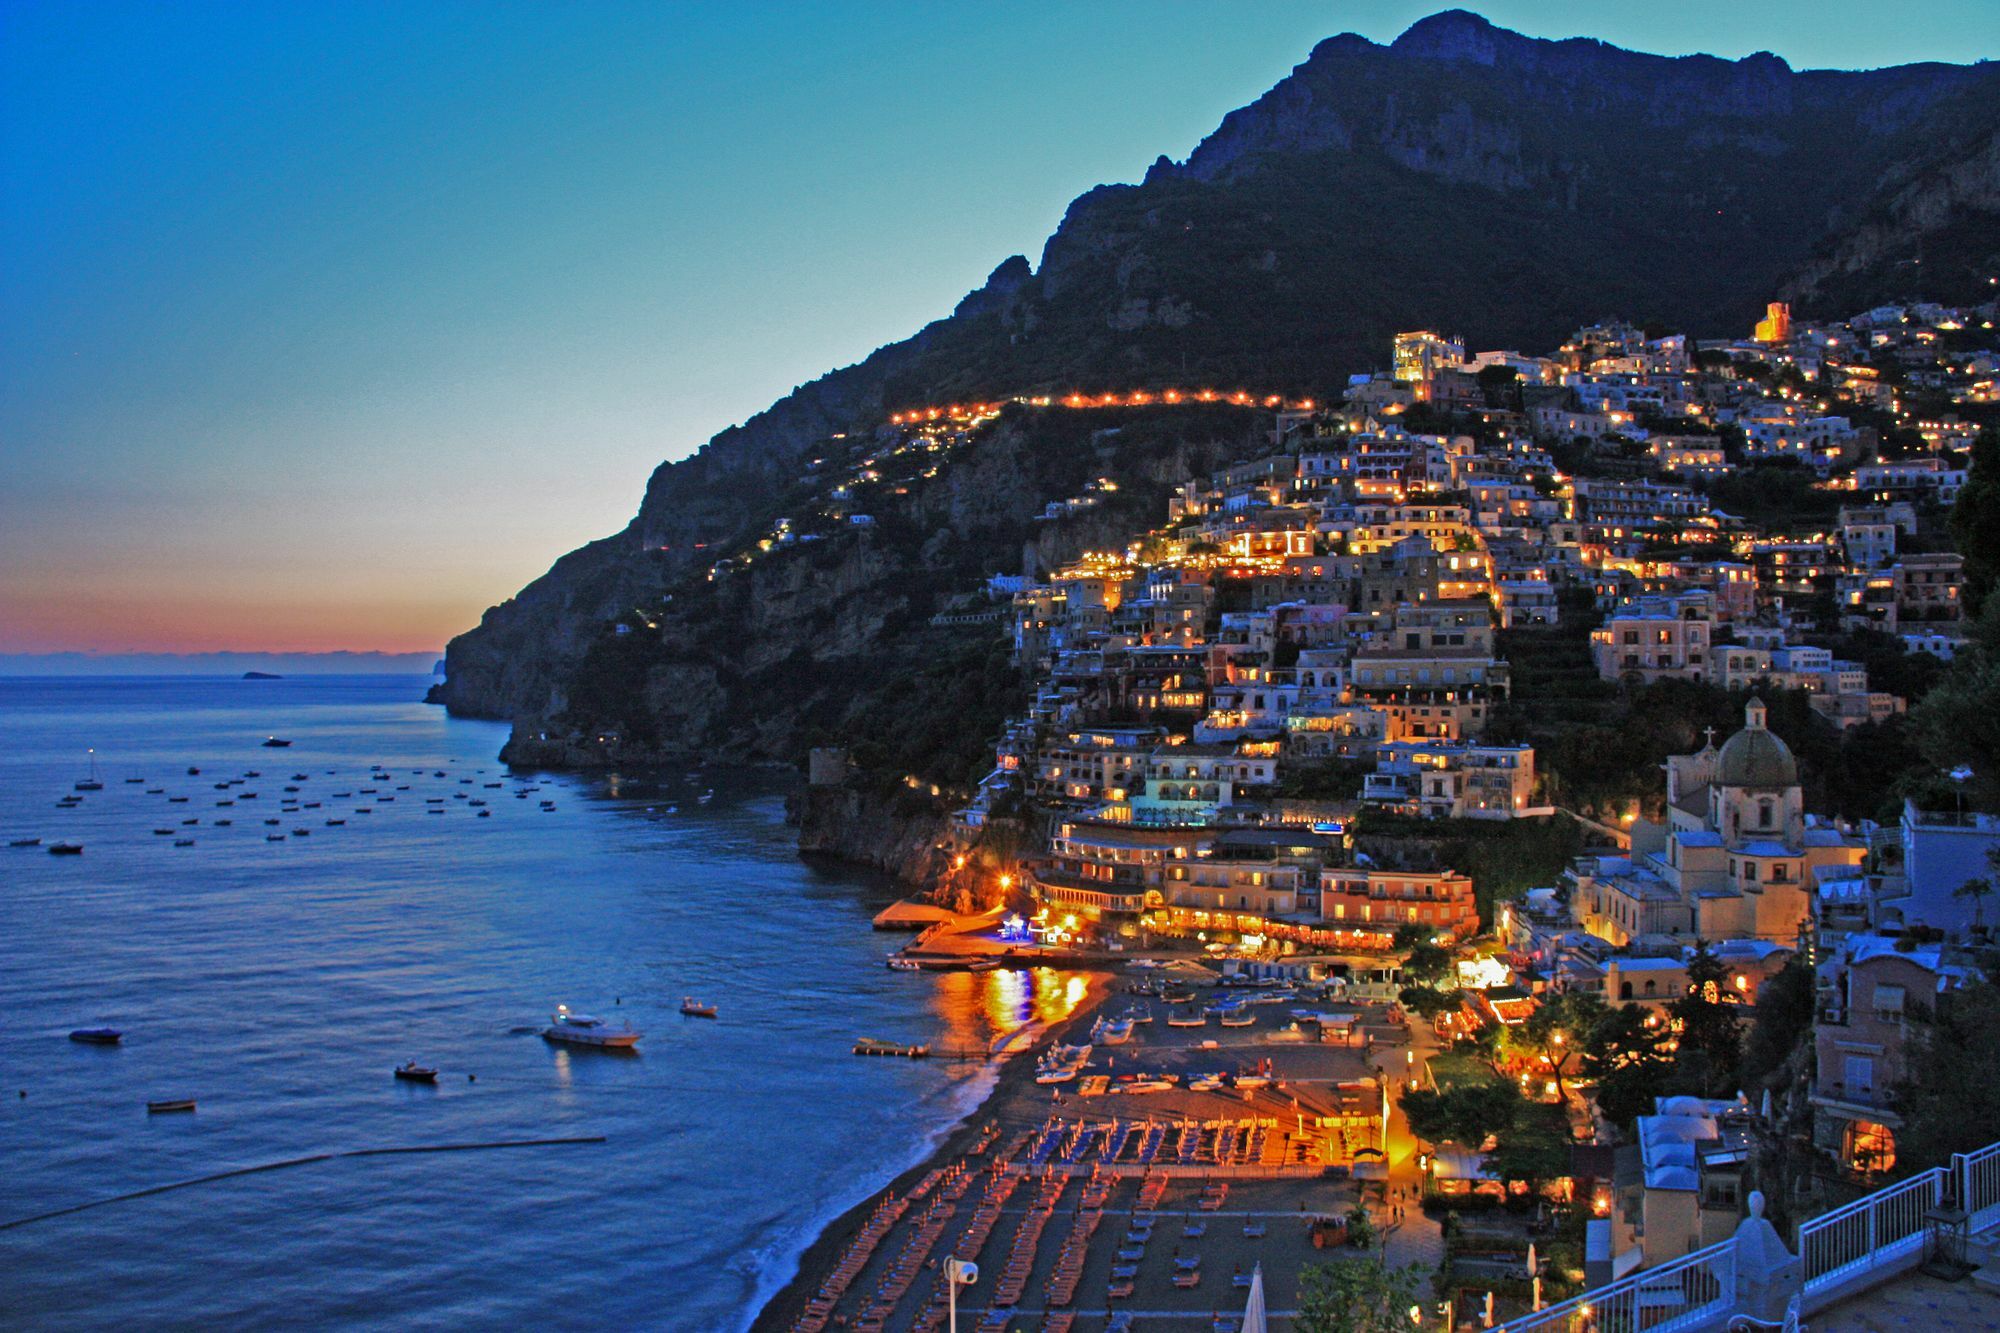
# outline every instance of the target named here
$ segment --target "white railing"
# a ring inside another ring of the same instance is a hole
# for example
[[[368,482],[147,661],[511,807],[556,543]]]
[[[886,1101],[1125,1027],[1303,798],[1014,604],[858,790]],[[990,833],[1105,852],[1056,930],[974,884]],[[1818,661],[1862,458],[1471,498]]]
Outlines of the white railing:
[[[1734,1238],[1535,1312],[1521,1315],[1501,1325],[1503,1333],[1527,1333],[1531,1330],[1559,1330],[1563,1333],[1668,1333],[1710,1325],[1729,1313],[1735,1301],[1735,1245]]]
[[[1926,1214],[1944,1200],[1949,1174],[1944,1168],[1936,1168],[1803,1223],[1799,1229],[1799,1252],[1804,1266],[1804,1287],[1809,1307],[1820,1292],[1846,1284],[1857,1276],[1903,1269],[1921,1258],[1926,1235]]]
[[[1969,1230],[1975,1234],[2000,1219],[2000,1143],[1995,1143],[1969,1154],[1955,1154],[1951,1170],[1955,1180],[1958,1206],[1968,1215]]]
[[[1801,1224],[1797,1237],[1804,1285],[1788,1311],[1788,1324],[1889,1278],[1922,1262],[1929,1234],[1929,1212],[1949,1203],[1965,1211],[1972,1233],[2000,1223],[2000,1141],[1970,1154],[1955,1154],[1949,1167],[1937,1167]],[[1535,1312],[1523,1314],[1499,1326],[1504,1333],[1679,1333],[1684,1330],[1719,1329],[1736,1309],[1738,1294],[1736,1239],[1726,1241]],[[1750,1272],[1743,1279],[1753,1285],[1772,1276]]]

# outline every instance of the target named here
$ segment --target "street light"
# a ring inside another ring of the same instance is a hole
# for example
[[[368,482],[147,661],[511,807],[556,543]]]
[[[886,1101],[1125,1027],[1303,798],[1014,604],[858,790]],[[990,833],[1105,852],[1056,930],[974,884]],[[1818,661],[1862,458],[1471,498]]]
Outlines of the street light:
[[[956,1312],[956,1291],[961,1286],[969,1286],[977,1283],[979,1271],[975,1263],[953,1257],[945,1262],[945,1273],[948,1289],[949,1333],[957,1333]]]

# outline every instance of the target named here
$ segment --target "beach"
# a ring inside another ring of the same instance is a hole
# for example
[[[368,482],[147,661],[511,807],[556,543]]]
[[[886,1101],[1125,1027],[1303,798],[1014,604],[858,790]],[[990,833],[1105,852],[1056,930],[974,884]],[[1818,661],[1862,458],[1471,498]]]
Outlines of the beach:
[[[1214,1012],[1200,1028],[1167,1027],[1161,999],[1130,996],[1131,977],[1097,973],[1075,1014],[1000,1068],[992,1093],[927,1158],[834,1220],[802,1255],[799,1271],[756,1317],[757,1330],[942,1328],[941,1262],[947,1255],[975,1258],[982,1276],[958,1296],[962,1328],[1099,1329],[1120,1309],[1146,1324],[1201,1326],[1219,1313],[1241,1312],[1252,1271],[1262,1265],[1267,1303],[1279,1323],[1293,1306],[1302,1268],[1362,1251],[1314,1248],[1313,1220],[1345,1214],[1364,1194],[1385,1233],[1374,1250],[1393,1264],[1436,1263],[1442,1250],[1437,1228],[1416,1209],[1395,1206],[1415,1176],[1408,1137],[1394,1116],[1385,1141],[1378,1069],[1402,1064],[1407,1032],[1354,1005],[1355,1023],[1328,1040],[1278,997],[1262,1005],[1213,989],[1200,1002],[1240,1016],[1226,1029]],[[1079,1079],[1050,1086],[1036,1083],[1039,1058],[1052,1047],[1081,1045],[1103,1021],[1145,1009],[1154,1017],[1118,1043],[1096,1045]],[[1129,1082],[1139,1073],[1173,1077],[1171,1087],[1145,1092]]]

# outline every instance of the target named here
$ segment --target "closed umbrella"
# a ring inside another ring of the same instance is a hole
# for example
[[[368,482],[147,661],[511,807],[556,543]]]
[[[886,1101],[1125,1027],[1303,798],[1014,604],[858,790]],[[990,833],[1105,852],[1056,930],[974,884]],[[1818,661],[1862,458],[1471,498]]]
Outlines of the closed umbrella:
[[[1261,1262],[1254,1267],[1240,1333],[1268,1333],[1265,1299],[1261,1275]]]

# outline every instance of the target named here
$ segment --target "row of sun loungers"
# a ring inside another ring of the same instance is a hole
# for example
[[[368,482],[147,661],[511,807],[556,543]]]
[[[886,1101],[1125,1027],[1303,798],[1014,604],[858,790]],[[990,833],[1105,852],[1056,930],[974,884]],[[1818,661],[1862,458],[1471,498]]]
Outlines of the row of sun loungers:
[[[994,1286],[990,1310],[1010,1310],[1019,1303],[1031,1276],[1041,1235],[1054,1211],[1068,1181],[1067,1177],[1057,1176],[1042,1183],[1039,1193],[1020,1223],[999,1277]]]
[[[883,1239],[909,1207],[907,1198],[890,1196],[884,1198],[844,1253],[839,1264],[822,1285],[794,1325],[795,1333],[820,1333],[827,1325],[839,1300],[864,1269]]]
[[[1021,1177],[1001,1170],[1005,1162],[995,1162],[987,1178],[985,1191],[966,1226],[952,1248],[952,1256],[969,1261],[975,1260],[999,1221],[1003,1207],[1020,1182]],[[948,1312],[947,1278],[940,1274],[931,1296],[911,1326],[922,1333],[933,1333],[945,1323]]]
[[[956,1204],[942,1198],[933,1201],[921,1217],[903,1249],[882,1277],[869,1305],[849,1326],[857,1333],[878,1333],[920,1274],[933,1247],[948,1227],[957,1210]]]
[[[1093,1180],[1085,1193],[1082,1210],[1077,1214],[1070,1231],[1064,1240],[1052,1273],[1045,1286],[1046,1299],[1051,1307],[1067,1306],[1073,1299],[1087,1259],[1090,1239],[1102,1220],[1102,1207],[1109,1190],[1098,1191],[1099,1182]]]

